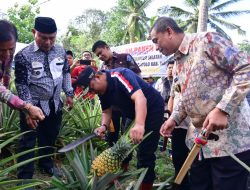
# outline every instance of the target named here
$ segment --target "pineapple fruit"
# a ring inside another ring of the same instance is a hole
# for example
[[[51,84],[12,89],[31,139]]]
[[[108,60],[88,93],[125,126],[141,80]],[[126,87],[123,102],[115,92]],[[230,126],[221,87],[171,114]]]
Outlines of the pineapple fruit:
[[[130,141],[127,136],[122,136],[117,142],[116,144],[102,152],[100,155],[95,158],[91,166],[94,172],[95,171],[97,175],[98,176],[102,176],[107,173],[114,173],[118,171],[121,167],[122,161],[125,159],[132,147],[132,145]]]

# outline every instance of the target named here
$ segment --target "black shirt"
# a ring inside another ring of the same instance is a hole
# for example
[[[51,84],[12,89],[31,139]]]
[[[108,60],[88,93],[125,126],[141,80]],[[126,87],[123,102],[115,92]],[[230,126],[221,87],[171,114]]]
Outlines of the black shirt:
[[[145,96],[147,100],[147,117],[160,109],[164,103],[163,99],[158,91],[145,82],[133,72],[131,70],[124,68],[111,69],[113,70],[106,71],[108,84],[107,90],[104,95],[99,95],[101,104],[103,110],[110,108],[111,106],[120,109],[125,115],[131,119],[135,119],[135,107],[134,103],[131,98],[132,94],[138,90],[141,89]]]

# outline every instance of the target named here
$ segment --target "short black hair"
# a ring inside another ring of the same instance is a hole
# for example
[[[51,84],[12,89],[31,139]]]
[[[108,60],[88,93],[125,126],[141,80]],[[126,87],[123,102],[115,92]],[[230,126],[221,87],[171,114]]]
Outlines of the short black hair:
[[[88,51],[89,50],[84,50],[82,53],[82,54],[86,52],[90,53],[91,57],[93,58],[93,56],[92,52]]]
[[[107,43],[105,41],[99,40],[95,42],[92,47],[92,52],[95,52],[96,49],[99,48],[109,47]]]
[[[167,61],[167,66],[175,63],[176,59],[174,56],[170,56]]]
[[[66,53],[66,55],[71,55],[73,58],[73,52],[71,50],[67,50]]]
[[[0,20],[0,42],[10,41],[10,40],[14,39],[16,41],[18,40],[18,36],[16,27],[15,26],[15,25],[10,22],[6,20]]]
[[[169,17],[159,17],[155,22],[152,27],[151,26],[150,32],[154,29],[157,33],[159,32],[164,33],[167,29],[169,26],[174,32],[179,33],[184,33],[182,29],[180,28],[176,22],[176,21]]]

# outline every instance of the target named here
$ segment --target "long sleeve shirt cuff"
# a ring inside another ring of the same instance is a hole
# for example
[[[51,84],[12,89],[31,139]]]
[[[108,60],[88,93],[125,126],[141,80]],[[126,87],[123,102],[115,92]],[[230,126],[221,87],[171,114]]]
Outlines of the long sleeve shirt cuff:
[[[232,114],[235,110],[235,106],[234,106],[231,104],[223,100],[221,100],[217,105],[216,107],[223,111],[227,114],[228,114],[228,116],[232,115]]]
[[[176,126],[178,126],[181,122],[183,119],[184,118],[181,118],[179,114],[175,112],[173,112],[170,117],[170,119],[172,119],[176,122]]]

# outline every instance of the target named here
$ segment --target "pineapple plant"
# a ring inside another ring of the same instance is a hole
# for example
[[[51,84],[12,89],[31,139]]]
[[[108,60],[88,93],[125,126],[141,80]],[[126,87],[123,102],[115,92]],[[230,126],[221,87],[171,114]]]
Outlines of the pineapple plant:
[[[107,173],[115,173],[120,170],[122,162],[127,156],[131,151],[132,146],[131,142],[127,136],[122,136],[117,142],[116,144],[115,144],[111,147],[103,151],[100,155],[95,158],[93,162],[91,167],[94,172],[95,172],[97,176],[102,176]]]

